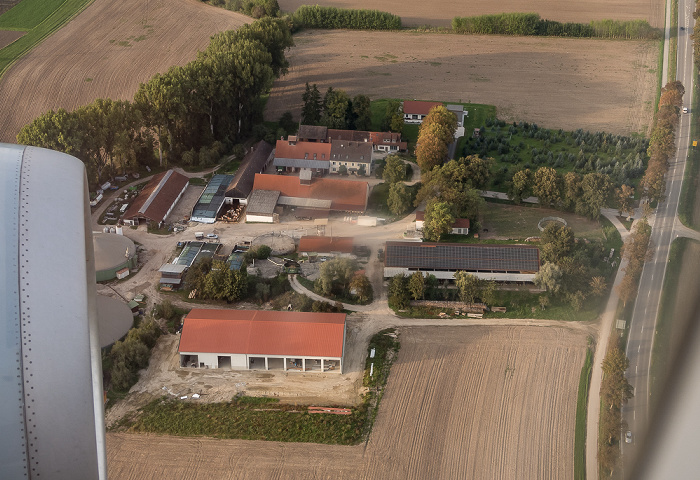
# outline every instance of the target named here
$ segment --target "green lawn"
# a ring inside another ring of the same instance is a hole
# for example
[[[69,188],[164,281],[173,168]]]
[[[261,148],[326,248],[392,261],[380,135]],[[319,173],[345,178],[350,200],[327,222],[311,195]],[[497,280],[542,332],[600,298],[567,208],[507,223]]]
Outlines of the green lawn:
[[[368,202],[368,213],[384,217],[390,222],[402,218],[409,212],[413,210],[413,201],[420,187],[420,184],[416,184],[407,186],[412,198],[410,203],[411,205],[405,214],[398,216],[389,211],[387,204],[390,186],[388,182],[384,182],[376,185],[372,188]]]
[[[62,2],[55,0],[24,0],[0,17],[0,29],[11,30],[27,30],[26,34],[11,44],[0,50],[0,77],[17,60],[83,10],[93,0],[66,0]]]
[[[508,238],[523,239],[532,236],[540,236],[541,233],[537,227],[538,223],[543,217],[554,216],[563,218],[574,231],[575,236],[579,238],[596,239],[603,239],[604,236],[600,221],[591,220],[569,212],[542,208],[538,206],[516,205],[511,205],[499,203],[487,202],[482,218],[482,229],[488,229],[488,235],[495,235]]]

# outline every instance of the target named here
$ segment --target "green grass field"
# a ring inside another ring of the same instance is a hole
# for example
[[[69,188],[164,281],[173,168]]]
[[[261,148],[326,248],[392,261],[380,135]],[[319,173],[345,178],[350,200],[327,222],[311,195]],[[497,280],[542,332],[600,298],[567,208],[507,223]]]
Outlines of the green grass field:
[[[494,234],[498,236],[516,239],[522,239],[532,236],[537,236],[541,234],[537,226],[542,217],[553,216],[564,218],[573,230],[576,237],[591,239],[602,240],[604,236],[600,221],[591,220],[569,212],[540,208],[539,206],[517,205],[487,202],[484,211],[482,228],[487,229],[489,235]]]
[[[11,44],[0,50],[0,77],[17,60],[54,32],[60,28],[90,4],[92,0],[66,0],[62,2],[57,0],[24,0],[0,17],[0,29],[9,30],[27,30],[26,34]]]
[[[580,375],[580,379],[577,400],[574,455],[574,478],[577,480],[585,480],[585,450],[586,428],[587,412],[588,392],[590,384],[590,379],[592,367],[593,351],[589,348],[586,354],[586,358]]]

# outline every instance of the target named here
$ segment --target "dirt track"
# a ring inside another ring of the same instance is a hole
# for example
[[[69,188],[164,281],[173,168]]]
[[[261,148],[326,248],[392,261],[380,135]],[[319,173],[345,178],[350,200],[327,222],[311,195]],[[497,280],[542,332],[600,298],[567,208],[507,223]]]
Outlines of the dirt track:
[[[565,22],[574,22],[587,23],[592,20],[606,19],[625,20],[646,19],[653,27],[663,27],[665,1],[661,0],[590,0],[582,2],[577,0],[500,0],[496,2],[469,0],[458,2],[447,0],[438,0],[418,2],[408,2],[404,0],[385,0],[379,4],[370,0],[328,0],[316,2],[309,2],[305,0],[279,0],[280,8],[285,11],[293,11],[303,4],[318,4],[343,8],[379,9],[401,16],[404,25],[412,26],[425,25],[449,27],[454,16],[470,16],[511,12],[536,12],[543,18]]]
[[[421,34],[405,32],[359,32],[337,31],[306,31],[294,36],[296,45],[289,54],[290,73],[276,82],[267,105],[266,118],[276,121],[286,109],[299,116],[305,82],[316,83],[323,93],[330,86],[346,90],[351,97],[361,93],[374,98],[397,98],[479,103],[497,105],[499,119],[535,122],[546,127],[610,132],[622,134],[638,133],[647,134],[652,118],[659,42],[492,36],[464,36],[449,34]]]
[[[126,0],[122,1],[96,0],[73,20],[20,60],[0,80],[0,105],[13,105],[0,111],[0,141],[14,141],[21,127],[49,109],[65,108],[70,109],[89,103],[97,98],[132,99],[140,83],[147,81],[154,73],[166,71],[172,65],[186,63],[194,58],[197,51],[205,48],[211,35],[219,31],[236,28],[252,20],[248,17],[204,4],[196,0]]]
[[[120,434],[107,434],[109,475],[113,479],[176,478],[183,480],[196,479],[298,479],[321,478],[346,479],[388,479],[516,478],[571,479],[573,471],[573,437],[578,379],[585,353],[587,335],[579,324],[574,327],[418,327],[401,329],[402,349],[394,366],[372,435],[367,446],[348,447],[196,438],[181,438]]]

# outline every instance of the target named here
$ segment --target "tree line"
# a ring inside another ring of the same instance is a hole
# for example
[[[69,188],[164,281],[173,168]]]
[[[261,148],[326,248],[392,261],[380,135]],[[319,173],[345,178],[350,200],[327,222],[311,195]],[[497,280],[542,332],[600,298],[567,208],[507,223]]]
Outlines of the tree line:
[[[375,30],[396,30],[402,27],[401,18],[396,15],[378,10],[360,9],[346,9],[334,7],[314,5],[301,5],[293,14],[291,18],[294,29],[301,28],[346,29]]]
[[[564,23],[542,19],[537,13],[502,13],[465,17],[454,17],[452,21],[452,28],[456,33],[469,34],[488,34],[530,36],[588,37],[636,39],[655,39],[660,38],[660,31],[652,27],[644,20],[631,20],[627,21],[615,20],[604,20],[592,21],[588,24],[576,23]]]
[[[388,302],[390,307],[396,310],[402,310],[408,308],[412,300],[440,300],[457,299],[463,303],[472,304],[479,300],[487,304],[492,304],[495,300],[495,296],[497,288],[496,282],[483,280],[465,271],[457,271],[454,276],[456,289],[448,289],[443,281],[443,288],[440,288],[440,283],[434,275],[424,276],[423,272],[416,271],[410,275],[398,274],[389,280],[388,293]]]
[[[651,227],[645,218],[642,219],[636,223],[634,229],[630,238],[623,247],[623,254],[628,263],[625,269],[625,274],[620,284],[617,288],[617,292],[624,304],[635,298],[644,263],[651,258],[651,250],[649,247],[651,232]]]
[[[619,462],[621,433],[625,427],[621,413],[621,406],[633,397],[633,388],[625,377],[625,372],[629,365],[629,360],[621,348],[617,337],[612,337],[612,342],[603,362],[603,371],[604,375],[601,387],[602,406],[600,420],[600,430],[601,438],[598,449],[598,459],[602,469],[611,474]]]
[[[252,17],[258,19],[268,16],[273,17],[279,16],[280,8],[277,0],[200,0],[204,3],[209,3],[215,6],[223,7],[228,10],[242,13]]]
[[[261,123],[263,104],[260,97],[271,88],[274,79],[286,73],[288,65],[284,52],[294,44],[288,25],[281,19],[265,18],[232,31],[221,32],[212,37],[206,49],[198,53],[195,60],[183,66],[173,66],[166,73],[154,75],[150,80],[140,85],[132,102],[101,99],[71,112],[61,109],[44,113],[21,130],[17,137],[18,143],[54,149],[76,156],[86,164],[92,186],[101,183],[106,167],[110,164],[110,174],[136,164],[149,164],[154,158],[154,149],[161,166],[168,162],[207,165],[217,160],[220,154],[251,134],[254,125]]]
[[[640,183],[640,187],[644,188],[644,194],[652,201],[658,201],[664,198],[666,183],[665,175],[668,170],[669,162],[675,153],[676,132],[680,118],[680,112],[683,102],[684,87],[680,81],[669,82],[662,90],[657,113],[648,148],[649,162],[645,173]]]

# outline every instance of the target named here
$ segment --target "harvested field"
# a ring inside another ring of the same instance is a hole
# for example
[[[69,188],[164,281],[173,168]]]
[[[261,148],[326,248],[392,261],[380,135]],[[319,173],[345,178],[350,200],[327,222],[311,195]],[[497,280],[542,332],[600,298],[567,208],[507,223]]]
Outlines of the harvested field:
[[[62,108],[70,109],[92,102],[95,98],[131,99],[140,84],[158,72],[163,72],[173,65],[182,65],[193,59],[197,51],[205,48],[211,35],[219,31],[236,28],[252,20],[248,17],[204,4],[196,0],[128,0],[117,2],[106,0],[95,0],[91,5],[64,27],[21,59],[0,80],[0,104],[14,106],[0,112],[0,141],[14,141],[16,135],[22,127],[47,110]]]
[[[562,0],[558,1],[546,0],[501,0],[497,2],[487,2],[472,0],[457,2],[446,0],[440,0],[417,2],[409,2],[398,0],[386,0],[379,4],[370,0],[326,0],[311,3],[346,8],[380,9],[400,16],[405,26],[429,25],[433,26],[450,27],[452,18],[456,16],[469,16],[515,12],[536,12],[543,18],[564,22],[588,23],[592,20],[608,19],[623,20],[633,20],[640,19],[647,20],[653,27],[663,27],[664,11],[665,2],[661,0],[591,0],[583,2],[574,0]],[[279,0],[280,8],[285,11],[294,11],[301,5],[310,3],[304,0]]]
[[[16,31],[0,30],[0,49],[5,47],[24,35],[26,33],[21,31]]]
[[[15,5],[20,2],[18,1],[20,0],[0,0],[0,14],[1,14],[9,10]],[[1,42],[0,45],[2,45]]]
[[[367,445],[350,447],[199,438],[180,438],[109,433],[107,437],[109,476],[114,479],[174,478],[186,480],[211,478],[302,479],[314,478],[359,479],[522,478],[565,479],[573,476],[573,441],[578,378],[586,351],[586,328],[574,327],[417,327],[401,329],[402,347],[392,372],[373,432]]]
[[[276,81],[266,109],[266,119],[277,120],[287,109],[299,116],[305,82],[316,83],[323,93],[330,86],[346,90],[352,96],[362,93],[373,98],[397,98],[489,104],[497,106],[499,119],[535,122],[542,126],[570,130],[579,129],[625,134],[637,133],[648,134],[652,119],[657,80],[656,70],[659,51],[659,42],[492,36],[468,36],[398,32],[317,31],[303,31],[295,37],[296,45],[289,54],[291,67],[288,75]]]

